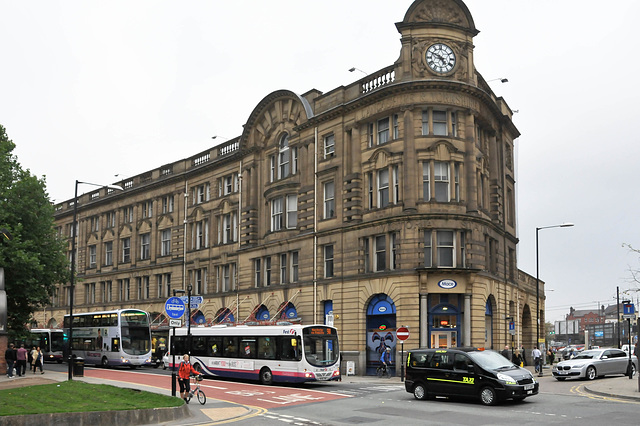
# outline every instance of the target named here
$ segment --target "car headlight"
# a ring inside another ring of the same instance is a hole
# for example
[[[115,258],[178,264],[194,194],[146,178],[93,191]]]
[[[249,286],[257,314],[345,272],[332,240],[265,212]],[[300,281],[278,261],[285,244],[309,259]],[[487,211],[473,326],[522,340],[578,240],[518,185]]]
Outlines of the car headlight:
[[[498,380],[506,382],[508,384],[517,384],[516,380],[510,376],[502,373],[498,373],[497,376],[497,378]]]
[[[583,368],[585,364],[576,364],[571,367],[572,368],[579,369]]]

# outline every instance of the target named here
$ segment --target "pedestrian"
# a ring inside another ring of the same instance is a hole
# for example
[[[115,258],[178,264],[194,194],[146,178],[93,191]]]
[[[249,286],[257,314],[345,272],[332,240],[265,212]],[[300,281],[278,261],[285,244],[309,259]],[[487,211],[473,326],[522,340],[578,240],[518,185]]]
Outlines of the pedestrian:
[[[528,365],[526,357],[526,350],[524,346],[525,345],[521,345],[520,351],[521,353],[524,365],[525,366],[527,366]]]
[[[180,388],[180,395],[187,404],[189,403],[190,395],[190,375],[199,375],[203,374],[193,368],[189,361],[189,355],[184,353],[183,357],[183,361],[180,363],[178,373],[178,381]]]
[[[505,345],[503,350],[501,351],[501,355],[507,359],[509,359],[511,358],[509,354],[509,346],[507,345]]]
[[[13,343],[11,343],[5,352],[5,359],[7,366],[7,375],[9,378],[13,378],[14,376],[13,372],[15,363],[16,363],[17,359],[17,354]]]
[[[553,352],[550,347],[547,351],[547,356],[548,362],[552,367],[553,365],[554,359],[555,357]]]
[[[516,366],[523,367],[524,365],[523,359],[521,354],[519,350],[517,348],[514,352],[512,359],[512,361]]]
[[[639,339],[635,346],[634,351],[634,355],[639,358],[640,358],[640,339]]]
[[[24,343],[22,343],[17,351],[17,358],[16,369],[18,376],[22,376],[26,374],[27,352],[27,351],[24,346]]]
[[[535,346],[531,354],[532,357],[534,361],[535,371],[536,372],[540,375],[542,375],[541,359],[542,355],[541,351],[538,348],[538,346]]]
[[[33,370],[33,354],[36,348],[33,345],[32,349],[27,351],[28,361],[29,365],[29,369],[30,371]]]
[[[40,368],[41,375],[42,374],[44,374],[43,367],[43,363],[44,359],[43,354],[39,346],[38,346],[35,352],[35,354],[32,354],[34,360],[33,363],[33,374],[35,374],[38,367]]]

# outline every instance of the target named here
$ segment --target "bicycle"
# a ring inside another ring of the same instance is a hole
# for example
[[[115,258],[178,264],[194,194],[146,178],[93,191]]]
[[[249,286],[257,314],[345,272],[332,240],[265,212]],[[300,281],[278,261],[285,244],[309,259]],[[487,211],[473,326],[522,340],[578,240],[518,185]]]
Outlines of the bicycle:
[[[378,367],[377,367],[376,371],[377,377],[381,378],[383,377],[390,378],[391,376],[389,370],[386,365],[387,364],[383,364]]]
[[[188,401],[190,401],[195,394],[199,402],[203,405],[206,403],[206,396],[203,390],[200,389],[200,383],[202,380],[202,375],[191,375],[191,389],[188,395]]]

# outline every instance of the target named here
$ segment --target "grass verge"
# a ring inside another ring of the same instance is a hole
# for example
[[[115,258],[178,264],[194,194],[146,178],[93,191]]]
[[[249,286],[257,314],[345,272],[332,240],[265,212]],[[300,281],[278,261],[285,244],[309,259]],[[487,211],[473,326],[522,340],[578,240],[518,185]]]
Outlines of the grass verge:
[[[79,381],[64,381],[64,382],[42,385],[37,385],[10,389],[0,390],[0,416],[51,413],[144,409],[166,407],[175,407],[183,404],[182,399],[128,388],[123,388],[107,385],[100,385],[90,384]]]

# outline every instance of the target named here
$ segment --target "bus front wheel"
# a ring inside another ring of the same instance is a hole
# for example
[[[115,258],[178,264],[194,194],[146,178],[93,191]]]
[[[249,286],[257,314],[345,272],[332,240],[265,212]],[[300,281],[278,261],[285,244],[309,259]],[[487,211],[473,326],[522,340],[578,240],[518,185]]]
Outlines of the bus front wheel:
[[[109,366],[109,363],[107,357],[103,357],[101,361],[101,366],[105,368]]]
[[[270,369],[266,367],[264,367],[260,372],[260,376],[259,376],[261,384],[266,385],[271,385],[273,382],[273,377],[272,373]]]

